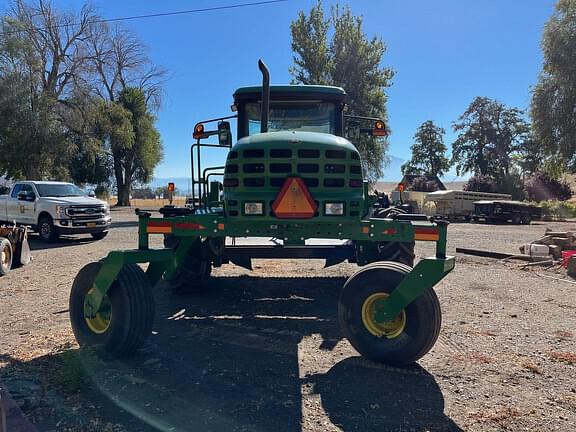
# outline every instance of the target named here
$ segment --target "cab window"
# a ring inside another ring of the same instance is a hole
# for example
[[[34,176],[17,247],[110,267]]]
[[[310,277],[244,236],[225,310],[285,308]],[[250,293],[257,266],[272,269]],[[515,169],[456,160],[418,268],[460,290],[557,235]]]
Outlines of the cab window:
[[[335,107],[333,103],[323,102],[299,102],[271,102],[270,107],[268,129],[269,132],[285,131],[302,131],[335,134]],[[244,108],[248,134],[253,135],[260,132],[260,117],[261,103],[250,102],[245,104]]]

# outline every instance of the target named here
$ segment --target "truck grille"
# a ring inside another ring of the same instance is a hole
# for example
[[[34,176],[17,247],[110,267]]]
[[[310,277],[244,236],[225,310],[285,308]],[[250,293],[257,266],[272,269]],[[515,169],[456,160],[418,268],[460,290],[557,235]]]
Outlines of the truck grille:
[[[66,214],[73,219],[78,220],[86,220],[99,219],[105,216],[106,210],[104,206],[96,205],[94,206],[73,206],[66,208]]]

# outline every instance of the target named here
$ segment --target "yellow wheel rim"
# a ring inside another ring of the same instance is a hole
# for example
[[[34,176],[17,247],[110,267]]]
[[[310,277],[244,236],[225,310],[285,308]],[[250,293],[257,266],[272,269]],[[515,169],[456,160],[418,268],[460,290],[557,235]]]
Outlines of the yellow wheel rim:
[[[97,334],[101,334],[106,332],[110,326],[112,315],[112,306],[110,300],[106,294],[103,299],[100,308],[93,318],[85,317],[85,320],[89,329],[93,332]]]
[[[389,339],[398,337],[404,330],[406,323],[406,314],[404,310],[393,319],[379,324],[375,319],[376,311],[376,306],[378,302],[388,297],[390,295],[386,293],[376,293],[369,296],[364,302],[362,308],[362,320],[364,325],[369,332],[376,337],[385,337]]]

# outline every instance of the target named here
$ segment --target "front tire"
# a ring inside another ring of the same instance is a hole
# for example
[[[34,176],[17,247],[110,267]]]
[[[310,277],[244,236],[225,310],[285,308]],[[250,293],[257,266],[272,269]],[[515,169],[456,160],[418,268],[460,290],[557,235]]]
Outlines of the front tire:
[[[42,241],[46,243],[53,243],[58,239],[58,235],[54,226],[52,218],[48,216],[44,216],[39,219],[37,230]]]
[[[378,301],[388,296],[411,270],[408,266],[391,262],[379,262],[368,265],[351,276],[344,285],[339,302],[339,321],[342,332],[356,350],[363,356],[375,362],[398,366],[411,364],[421,358],[432,348],[438,337],[441,325],[441,313],[439,301],[433,289],[427,289],[395,318],[384,323],[377,323],[374,319],[374,308]]]
[[[106,231],[102,232],[91,233],[92,238],[95,240],[101,240],[105,238],[108,234],[108,232]]]
[[[80,347],[89,348],[107,352],[119,357],[127,356],[135,352],[145,341],[151,333],[154,316],[154,300],[150,283],[142,269],[135,264],[128,264],[124,266],[105,296],[100,308],[93,318],[87,318],[84,314],[84,304],[87,292],[92,288],[95,279],[103,264],[102,262],[94,262],[87,265],[80,270],[73,283],[69,302],[71,323],[74,334]]]
[[[6,275],[10,271],[12,267],[13,261],[13,251],[11,243],[7,238],[0,237],[0,276]]]

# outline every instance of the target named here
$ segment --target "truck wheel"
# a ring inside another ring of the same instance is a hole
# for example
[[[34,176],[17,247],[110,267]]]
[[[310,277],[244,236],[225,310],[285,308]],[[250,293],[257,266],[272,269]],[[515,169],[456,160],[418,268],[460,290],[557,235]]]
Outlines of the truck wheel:
[[[376,302],[387,297],[411,270],[408,266],[390,262],[379,262],[368,265],[351,276],[344,285],[339,302],[339,321],[342,332],[356,350],[363,356],[373,361],[390,365],[405,365],[415,362],[423,356],[432,348],[438,337],[441,325],[441,313],[439,301],[433,289],[428,289],[409,305],[394,319],[383,323],[377,323],[374,319]]]
[[[194,253],[196,251],[192,251],[187,256],[178,272],[170,282],[174,292],[180,294],[201,292],[207,289],[212,267],[210,262],[201,258]]]
[[[5,275],[10,271],[12,267],[13,257],[13,251],[12,246],[9,240],[0,236],[0,276]]]
[[[58,235],[55,229],[52,218],[48,216],[42,216],[39,221],[37,230],[42,241],[49,243],[54,242],[58,239]]]
[[[521,223],[525,225],[530,225],[531,221],[531,219],[530,215],[526,214],[524,214],[521,219]]]
[[[512,220],[512,224],[517,225],[519,225],[521,222],[521,215],[519,214],[513,214],[512,217],[511,222]]]
[[[92,238],[95,240],[101,240],[105,238],[108,234],[108,231],[103,231],[105,232],[101,232],[91,233]]]
[[[95,279],[103,264],[101,261],[88,264],[82,268],[74,280],[69,300],[70,318],[73,331],[79,346],[107,352],[119,357],[130,355],[140,347],[151,333],[154,316],[154,300],[150,283],[142,269],[135,264],[128,264],[124,266],[104,298],[101,307],[93,318],[84,317],[84,305],[86,294],[92,287]]]
[[[415,258],[414,250],[415,242],[379,242],[378,247],[378,261],[391,261],[401,263],[411,267],[413,267]]]

